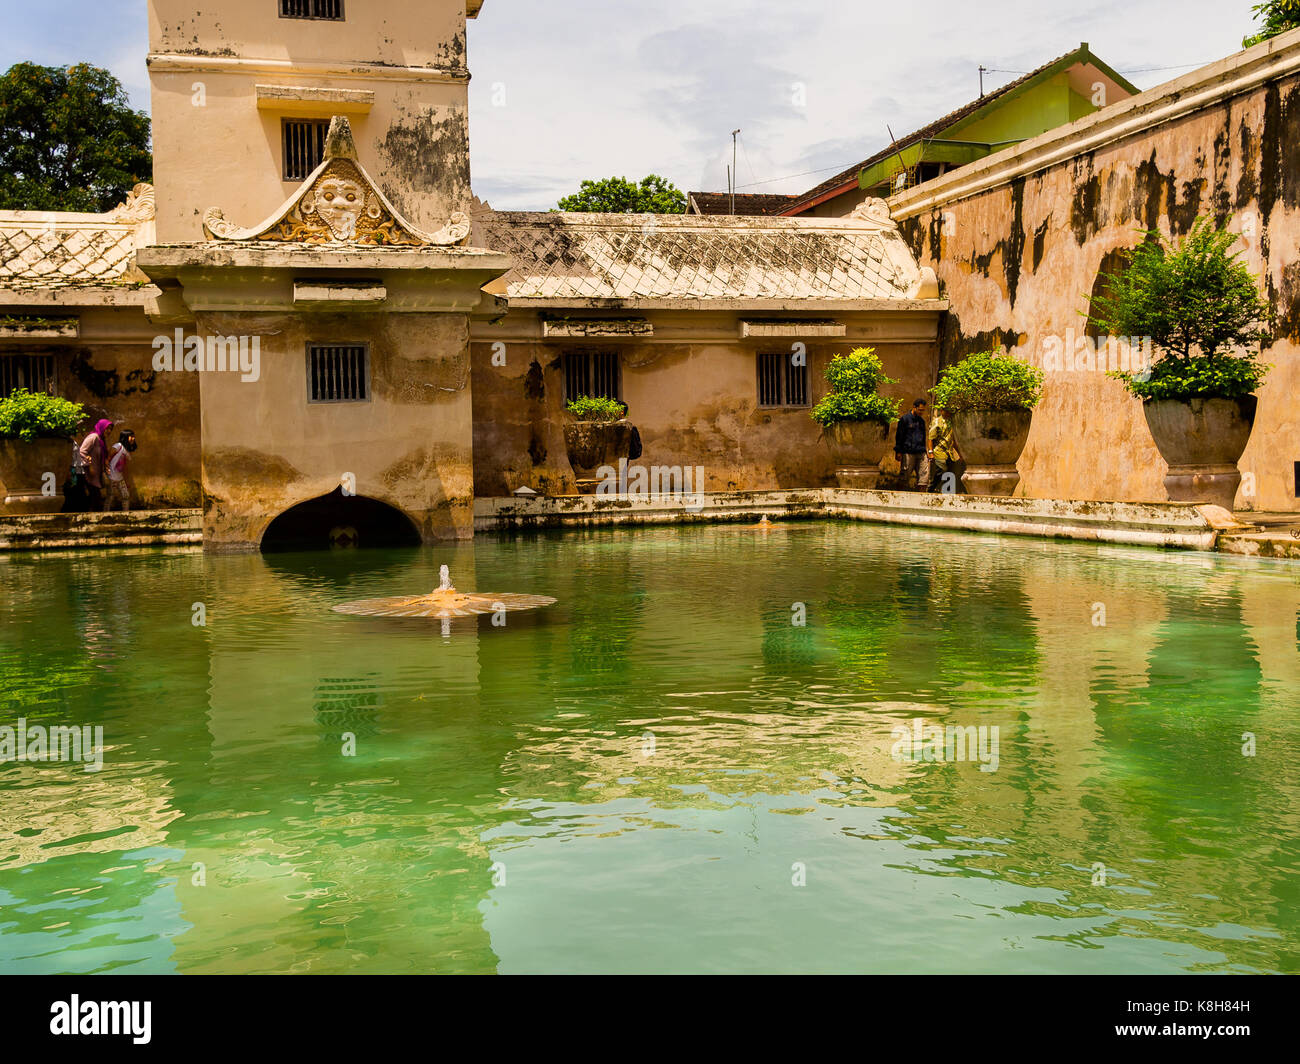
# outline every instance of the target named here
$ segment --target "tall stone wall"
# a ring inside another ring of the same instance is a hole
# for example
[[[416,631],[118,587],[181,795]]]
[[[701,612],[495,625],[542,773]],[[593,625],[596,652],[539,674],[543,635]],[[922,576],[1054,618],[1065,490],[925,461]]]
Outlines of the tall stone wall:
[[[893,198],[891,208],[920,264],[934,267],[952,307],[940,331],[941,367],[973,352],[1002,347],[1047,370],[1046,386],[1020,466],[1020,493],[1036,497],[1163,501],[1166,465],[1153,444],[1141,407],[1107,371],[1119,367],[1119,350],[1094,354],[1085,340],[1086,316],[1099,274],[1114,269],[1118,253],[1139,243],[1146,228],[1181,238],[1202,215],[1239,232],[1242,259],[1258,278],[1276,316],[1275,340],[1264,351],[1273,368],[1261,393],[1256,428],[1240,464],[1244,480],[1237,507],[1258,510],[1295,510],[1295,463],[1300,462],[1300,261],[1300,31],[1293,32]]]

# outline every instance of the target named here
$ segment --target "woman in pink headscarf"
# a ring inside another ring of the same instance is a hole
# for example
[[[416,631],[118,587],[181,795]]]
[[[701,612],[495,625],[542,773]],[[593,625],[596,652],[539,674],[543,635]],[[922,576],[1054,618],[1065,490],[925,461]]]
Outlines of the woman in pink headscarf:
[[[86,436],[79,449],[79,454],[84,464],[84,474],[89,505],[92,512],[103,509],[103,479],[108,453],[107,434],[114,423],[107,419],[101,419],[96,424],[93,431]]]

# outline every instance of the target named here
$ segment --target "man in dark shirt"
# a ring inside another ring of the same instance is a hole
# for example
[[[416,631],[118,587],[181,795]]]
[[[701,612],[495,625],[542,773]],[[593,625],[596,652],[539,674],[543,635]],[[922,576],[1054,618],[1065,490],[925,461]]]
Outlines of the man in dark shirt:
[[[925,486],[926,480],[923,474],[927,449],[927,428],[924,416],[927,409],[926,399],[916,399],[910,412],[900,418],[897,425],[895,448],[896,457],[900,464],[903,490],[917,490]]]

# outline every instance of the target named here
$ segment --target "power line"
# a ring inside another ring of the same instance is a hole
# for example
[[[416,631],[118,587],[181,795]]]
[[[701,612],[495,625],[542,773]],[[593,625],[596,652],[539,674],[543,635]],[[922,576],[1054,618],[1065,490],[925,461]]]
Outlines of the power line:
[[[739,187],[747,188],[787,180],[791,180],[798,177],[812,176],[834,170],[838,171],[842,171],[847,169],[854,164],[832,166],[784,176],[776,178],[753,182]]]
[[[1117,71],[1122,74],[1137,74],[1141,73],[1194,68],[1208,65],[1208,63],[1203,62],[1201,63],[1181,64],[1181,65],[1144,68],[1122,71]]]

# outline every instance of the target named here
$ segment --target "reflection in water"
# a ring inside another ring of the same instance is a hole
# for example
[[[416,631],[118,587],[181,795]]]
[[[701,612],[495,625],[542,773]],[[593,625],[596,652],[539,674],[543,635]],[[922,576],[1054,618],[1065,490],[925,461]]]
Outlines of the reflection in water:
[[[1198,556],[824,523],[802,523],[766,537],[727,528],[675,528],[506,537],[437,549],[227,558],[180,552],[0,560],[0,719],[104,726],[107,750],[102,774],[66,765],[0,764],[0,967],[7,971],[1288,971],[1298,951],[1296,863],[1300,576],[1295,568]],[[459,619],[446,639],[430,624],[337,615],[336,603],[434,585],[444,563],[464,590],[507,588],[558,599],[545,613]],[[999,771],[974,764],[895,760],[893,729],[925,725],[999,728]],[[207,626],[192,625],[193,603],[205,603]]]

